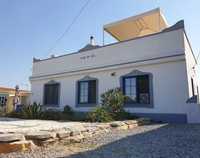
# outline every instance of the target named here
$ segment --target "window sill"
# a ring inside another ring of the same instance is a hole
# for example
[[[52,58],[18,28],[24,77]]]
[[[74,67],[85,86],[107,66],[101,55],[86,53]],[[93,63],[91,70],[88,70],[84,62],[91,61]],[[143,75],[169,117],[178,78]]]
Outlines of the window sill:
[[[127,108],[153,108],[153,104],[146,104],[132,103],[131,103],[124,104],[124,107]]]

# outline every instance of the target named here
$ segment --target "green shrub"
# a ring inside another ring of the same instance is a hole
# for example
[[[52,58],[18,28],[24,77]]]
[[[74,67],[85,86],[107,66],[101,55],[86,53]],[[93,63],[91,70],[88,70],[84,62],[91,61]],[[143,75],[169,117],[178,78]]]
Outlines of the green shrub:
[[[6,117],[19,118],[23,118],[22,113],[21,112],[17,112],[13,111],[8,113],[7,112]]]
[[[20,113],[16,115],[21,115],[20,117],[27,119],[41,119],[43,117],[42,114],[43,116],[42,107],[40,104],[34,103],[32,104],[34,105],[23,106],[20,112],[17,113]]]
[[[45,110],[43,113],[42,119],[47,120],[63,120],[63,113],[61,111],[49,110]]]
[[[126,98],[123,94],[121,90],[122,89],[116,88],[114,89],[112,89],[106,92],[101,95],[101,105],[102,106],[98,107],[88,114],[88,117],[89,121],[96,122],[106,122],[114,120],[120,120],[129,119],[133,117],[129,113],[124,110],[124,103]]]
[[[89,121],[94,122],[108,122],[113,120],[111,116],[107,110],[103,107],[98,107],[96,108],[92,111],[93,112],[88,113],[88,117],[87,117]]]
[[[5,115],[5,112],[1,106],[0,107],[0,117]]]
[[[72,109],[69,105],[66,105],[63,110],[63,114],[69,115],[73,115],[74,111]]]
[[[128,112],[127,113],[124,109],[119,112],[114,114],[116,115],[113,116],[114,121],[115,120],[126,120],[136,118],[133,116]]]
[[[112,117],[112,118],[116,120],[121,119],[121,116],[125,116],[127,113],[126,111],[125,113],[124,107],[124,103],[126,98],[123,94],[121,90],[122,89],[116,88],[114,89],[112,89],[102,94],[101,97],[102,106],[109,112]]]
[[[71,107],[67,105],[66,105],[63,110],[64,111],[53,110],[49,110],[51,109],[44,111],[43,118],[43,119],[48,120],[71,120],[73,119],[73,115],[74,113]]]
[[[126,98],[123,94],[121,90],[119,88],[115,88],[108,91],[101,95],[101,102],[102,102],[100,106],[95,108],[94,110],[90,112],[86,115],[82,115],[78,112],[74,112],[71,108],[70,106],[66,105],[63,110],[64,111],[60,111],[50,110],[42,111],[42,106],[35,103],[32,105],[27,106],[23,107],[21,112],[19,113],[13,113],[12,116],[14,117],[31,119],[35,119],[56,120],[63,120],[78,121],[82,121],[101,122],[107,122],[115,120],[119,120],[130,119],[134,118],[132,115],[124,110],[124,103]]]
[[[110,111],[110,112],[117,113],[115,112],[120,112],[123,108],[124,102],[126,97],[123,94],[121,90],[122,89],[116,88],[114,89],[109,90],[101,95],[101,102],[103,106],[107,107]]]
[[[73,121],[88,121],[88,113],[80,112],[73,112],[73,115],[69,118],[68,119],[68,120]]]

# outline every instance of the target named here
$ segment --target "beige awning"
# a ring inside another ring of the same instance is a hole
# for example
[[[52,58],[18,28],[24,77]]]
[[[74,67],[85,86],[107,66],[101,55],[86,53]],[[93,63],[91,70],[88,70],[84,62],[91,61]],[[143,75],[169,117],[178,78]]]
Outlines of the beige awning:
[[[159,32],[168,27],[168,25],[164,17],[159,8],[131,17],[112,23],[108,24],[104,26],[104,30],[107,32],[117,40],[120,41],[122,41],[135,38],[138,37]]]

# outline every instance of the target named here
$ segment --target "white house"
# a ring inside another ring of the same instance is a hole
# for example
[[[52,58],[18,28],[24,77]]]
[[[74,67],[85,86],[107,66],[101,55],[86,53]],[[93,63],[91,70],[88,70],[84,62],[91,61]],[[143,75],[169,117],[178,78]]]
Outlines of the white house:
[[[114,37],[119,42],[101,46],[93,44],[93,37],[90,43],[78,51],[73,53],[46,59],[33,59],[33,71],[30,79],[32,91],[32,102],[36,102],[50,108],[62,109],[65,105],[69,105],[75,110],[81,112],[86,112],[100,104],[100,95],[110,89],[118,87],[122,87],[123,93],[130,98],[124,105],[126,110],[138,116],[146,116],[159,121],[183,123],[190,122],[188,123],[200,122],[200,106],[198,103],[198,87],[196,67],[197,63],[184,28],[184,22],[181,21],[172,26],[168,25],[160,9],[155,9],[142,14],[118,21],[104,26],[104,30]]]

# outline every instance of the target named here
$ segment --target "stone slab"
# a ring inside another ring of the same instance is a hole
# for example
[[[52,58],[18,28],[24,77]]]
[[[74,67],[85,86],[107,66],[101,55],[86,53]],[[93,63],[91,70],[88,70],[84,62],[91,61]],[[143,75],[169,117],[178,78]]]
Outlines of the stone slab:
[[[82,135],[78,135],[71,137],[69,137],[70,141],[70,143],[80,143],[84,140],[84,136],[81,134]]]
[[[25,134],[25,138],[29,140],[45,140],[49,139],[54,138],[56,137],[56,133],[50,132],[41,131],[37,132],[33,132],[27,133]]]
[[[127,120],[123,122],[128,125],[134,124],[137,124],[139,122],[136,120]]]
[[[35,144],[39,146],[46,146],[55,144],[58,140],[57,138],[52,138],[45,140],[41,141],[37,140],[38,141],[34,141]]]
[[[24,136],[20,134],[0,134],[0,143],[4,143],[9,142],[7,143],[12,142],[13,142],[21,140],[25,140]]]
[[[23,151],[35,148],[36,146],[31,142],[33,141],[16,141],[18,142],[8,143],[1,143],[0,146],[0,153],[8,153],[12,152]]]
[[[148,118],[140,118],[135,121],[138,121],[138,125],[140,126],[145,125],[147,125],[151,123],[151,120]]]
[[[64,131],[58,131],[56,134],[58,138],[62,139],[70,136],[71,132],[72,131],[66,130],[62,130]]]
[[[73,130],[72,128],[70,135],[70,136],[74,136],[79,135],[82,133],[78,130]]]
[[[115,129],[120,130],[127,130],[128,129],[128,125],[122,125],[124,126],[119,126]]]
[[[128,127],[128,129],[132,129],[138,127],[138,124],[129,124]]]
[[[116,127],[123,126],[126,124],[124,122],[118,121],[114,121],[116,122],[112,122],[111,121],[110,126],[114,128]]]

